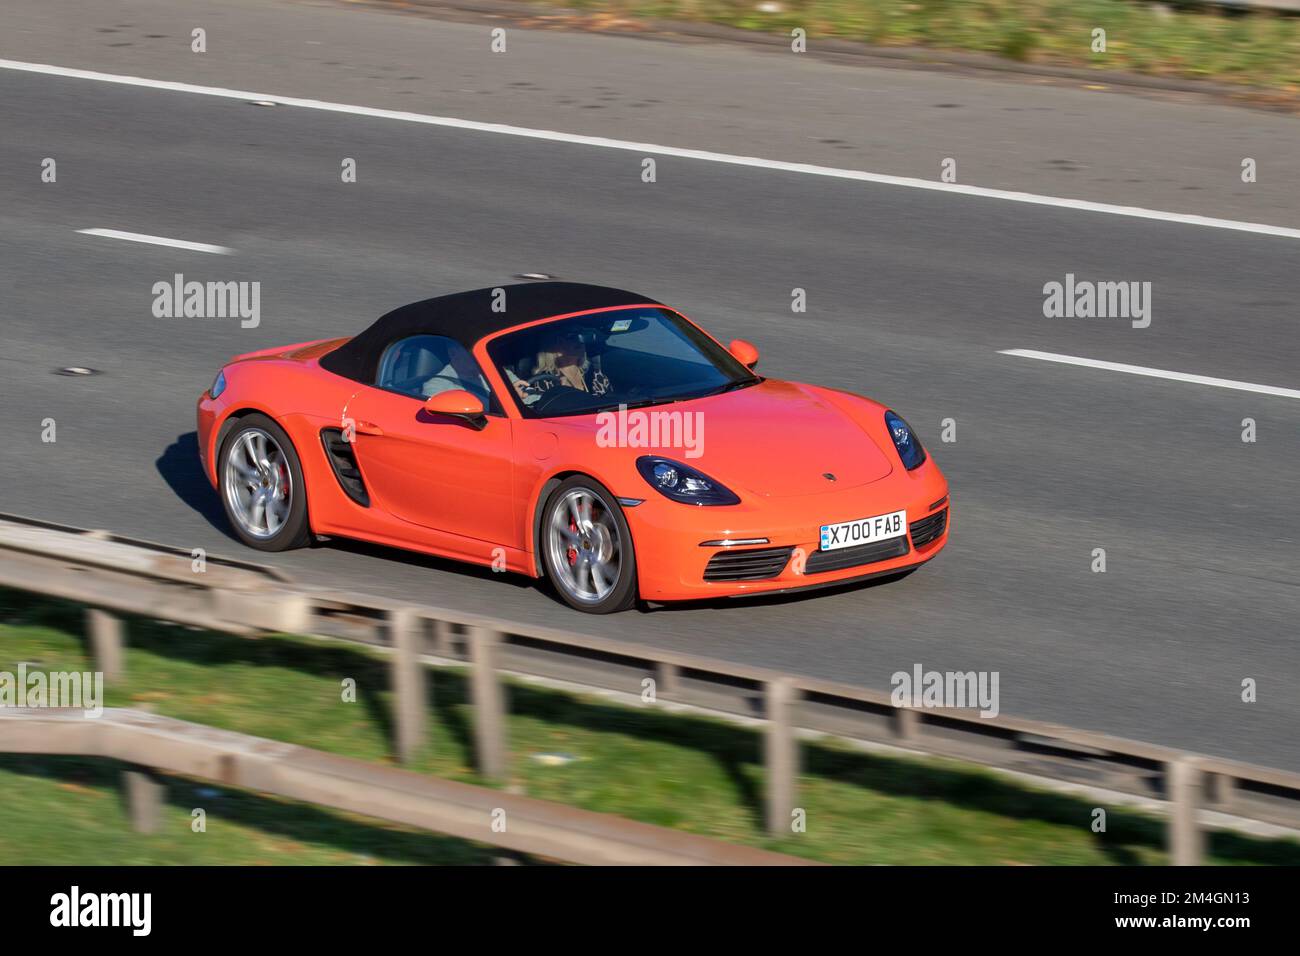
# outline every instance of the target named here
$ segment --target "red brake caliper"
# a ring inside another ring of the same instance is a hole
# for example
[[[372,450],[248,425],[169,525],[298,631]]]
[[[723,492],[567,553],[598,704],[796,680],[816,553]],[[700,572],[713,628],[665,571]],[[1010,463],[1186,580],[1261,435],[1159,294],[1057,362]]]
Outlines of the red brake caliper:
[[[578,554],[576,547],[571,546],[566,549],[566,556],[569,563],[572,566],[576,565]],[[577,535],[576,523],[572,520],[570,522],[570,531]]]

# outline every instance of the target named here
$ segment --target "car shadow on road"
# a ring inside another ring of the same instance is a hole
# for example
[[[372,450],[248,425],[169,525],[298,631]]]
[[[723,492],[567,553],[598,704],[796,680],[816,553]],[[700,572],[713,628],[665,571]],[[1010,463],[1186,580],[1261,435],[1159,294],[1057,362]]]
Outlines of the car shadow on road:
[[[197,432],[190,432],[178,436],[155,462],[157,471],[178,498],[229,539],[244,547],[231,529],[218,495],[204,475],[198,454]],[[531,588],[534,582],[521,574],[495,572],[490,568],[381,545],[339,538],[329,538],[317,546],[388,561],[397,561],[406,565],[482,579],[493,579],[511,584],[518,588]]]
[[[157,471],[177,497],[233,542],[240,543],[230,527],[218,496],[204,475],[198,453],[197,432],[189,432],[178,436],[155,462]],[[357,540],[330,538],[318,546],[425,569],[510,584],[518,589],[536,589],[556,604],[565,604],[550,586],[521,574],[496,572],[487,567]],[[915,568],[893,574],[840,584],[782,593],[738,598],[723,598],[658,604],[640,604],[642,612],[717,610],[790,604],[843,593],[873,588],[897,581],[911,573]]]
[[[200,515],[211,525],[233,541],[238,541],[230,528],[217,494],[204,475],[199,457],[197,433],[192,431],[181,435],[169,445],[155,462],[156,470],[178,498]]]
[[[318,546],[381,560],[400,562],[404,565],[484,580],[491,580],[512,585],[521,590],[535,587],[535,580],[518,573],[494,570],[490,567],[353,539],[331,538]]]
[[[897,582],[916,571],[917,566],[874,577],[836,584],[770,594],[674,602],[670,604],[649,602],[641,608],[645,612],[716,610],[786,605],[852,592],[866,590]]]

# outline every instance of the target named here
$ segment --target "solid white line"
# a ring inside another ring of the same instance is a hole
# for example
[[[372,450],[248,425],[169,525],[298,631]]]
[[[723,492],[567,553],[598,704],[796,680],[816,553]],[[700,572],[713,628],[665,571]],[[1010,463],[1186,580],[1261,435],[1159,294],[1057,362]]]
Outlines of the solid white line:
[[[1300,399],[1300,390],[1277,387],[1125,364],[1024,349],[999,350],[1001,354],[1138,375],[1295,399]]]
[[[200,252],[225,255],[231,254],[232,250],[226,247],[163,237],[107,229],[93,228],[89,229],[76,230],[80,234],[109,238],[170,247]]]
[[[1064,198],[813,165],[559,132],[284,96],[105,73],[56,66],[0,59],[0,69],[12,70],[249,101],[269,101],[279,105],[558,142],[811,175],[1122,216],[1296,239],[1300,239],[1300,229]]]

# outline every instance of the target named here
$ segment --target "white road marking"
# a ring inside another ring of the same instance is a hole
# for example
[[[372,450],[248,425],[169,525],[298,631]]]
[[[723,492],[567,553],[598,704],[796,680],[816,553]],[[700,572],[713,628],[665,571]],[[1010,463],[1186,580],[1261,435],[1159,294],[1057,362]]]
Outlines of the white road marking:
[[[1138,375],[1294,399],[1300,399],[1300,390],[1251,383],[1112,362],[1053,353],[1022,349],[999,350],[1000,354]]]
[[[193,251],[224,255],[231,254],[232,250],[226,247],[163,237],[99,228],[76,230],[80,234],[171,247]]]
[[[1244,232],[1300,240],[1300,229],[1011,191],[829,167],[567,133],[300,98],[167,81],[1,59],[0,68],[10,70],[279,105],[558,142],[811,175],[1083,211]]]

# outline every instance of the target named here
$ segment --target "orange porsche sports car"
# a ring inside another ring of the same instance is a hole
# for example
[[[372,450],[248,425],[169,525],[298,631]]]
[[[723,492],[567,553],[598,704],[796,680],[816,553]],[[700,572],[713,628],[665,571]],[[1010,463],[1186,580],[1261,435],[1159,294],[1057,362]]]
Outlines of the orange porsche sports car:
[[[606,614],[642,600],[659,602],[786,591],[906,571],[933,558],[948,542],[948,484],[907,423],[883,405],[844,391],[764,378],[754,372],[759,352],[742,339],[723,346],[678,312],[638,294],[580,283],[542,282],[473,291],[421,301],[389,312],[354,338],[315,341],[240,355],[223,368],[198,403],[199,448],[205,473],[218,492],[237,537],[255,549],[280,550],[305,545],[316,535],[355,538],[547,578],[563,601],[582,611]]]

